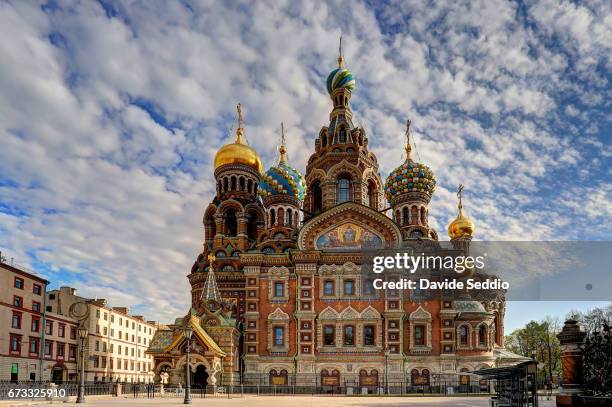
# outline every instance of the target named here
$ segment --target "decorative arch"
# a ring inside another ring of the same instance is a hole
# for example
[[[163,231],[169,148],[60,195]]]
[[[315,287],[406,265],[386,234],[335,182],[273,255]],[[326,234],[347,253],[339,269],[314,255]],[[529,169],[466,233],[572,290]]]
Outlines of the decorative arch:
[[[326,180],[336,181],[340,175],[344,174],[348,175],[352,179],[353,183],[361,182],[362,178],[361,173],[359,167],[345,160],[342,160],[336,164],[331,167],[327,172],[326,176]]]
[[[377,235],[381,241],[380,248],[398,248],[402,240],[402,233],[396,224],[388,217],[370,208],[351,202],[347,202],[332,208],[305,223],[298,235],[298,246],[300,250],[316,250],[318,246],[316,241],[326,232],[332,231],[335,228],[345,225],[352,224],[370,231],[368,235],[362,235],[363,238],[372,239],[372,232]],[[342,241],[351,242],[351,239],[357,239],[357,233],[351,226],[351,230],[348,235],[344,236]],[[363,239],[360,242],[354,241],[349,246],[355,249],[361,249],[364,241]],[[368,243],[367,247],[373,246],[370,240],[365,240]]]
[[[359,319],[360,315],[360,313],[356,311],[353,307],[349,305],[348,307],[343,310],[340,314],[340,319],[345,320],[354,320]]]

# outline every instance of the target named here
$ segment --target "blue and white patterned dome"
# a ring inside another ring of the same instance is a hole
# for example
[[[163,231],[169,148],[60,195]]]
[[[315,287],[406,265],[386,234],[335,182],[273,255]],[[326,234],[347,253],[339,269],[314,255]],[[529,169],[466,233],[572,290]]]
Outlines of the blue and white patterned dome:
[[[303,201],[305,195],[306,187],[304,179],[301,173],[289,165],[283,159],[277,165],[268,169],[262,177],[259,186],[259,194],[263,197],[274,195],[288,195],[294,197],[299,201]]]

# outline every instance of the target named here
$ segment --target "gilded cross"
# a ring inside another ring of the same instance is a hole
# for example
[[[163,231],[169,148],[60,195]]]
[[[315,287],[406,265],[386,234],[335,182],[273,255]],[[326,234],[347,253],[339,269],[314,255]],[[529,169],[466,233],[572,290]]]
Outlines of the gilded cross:
[[[238,127],[242,129],[243,119],[241,104],[239,102],[237,106],[238,122]]]
[[[458,188],[457,195],[457,196],[459,200],[459,208],[462,208],[462,194],[464,189],[464,185],[462,184],[460,184]]]
[[[215,260],[216,260],[216,256],[215,258],[214,254],[210,253],[207,257],[207,258],[209,262],[211,267],[212,267]]]

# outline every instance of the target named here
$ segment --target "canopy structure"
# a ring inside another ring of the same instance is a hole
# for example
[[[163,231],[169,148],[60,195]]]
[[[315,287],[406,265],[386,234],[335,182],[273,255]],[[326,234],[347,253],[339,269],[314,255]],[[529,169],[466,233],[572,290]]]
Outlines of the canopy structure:
[[[531,360],[512,366],[483,369],[471,372],[484,378],[489,379],[494,379],[496,382],[495,388],[496,394],[492,399],[492,405],[496,406],[521,407],[538,407],[537,388],[537,361]]]

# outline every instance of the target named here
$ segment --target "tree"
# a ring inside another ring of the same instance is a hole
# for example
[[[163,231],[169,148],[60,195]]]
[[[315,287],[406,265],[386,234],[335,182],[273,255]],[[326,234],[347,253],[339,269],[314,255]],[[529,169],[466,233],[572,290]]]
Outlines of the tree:
[[[529,358],[534,358],[544,365],[542,370],[545,378],[551,381],[555,373],[559,375],[561,367],[561,351],[559,342],[556,336],[560,329],[559,321],[555,318],[548,317],[541,322],[531,321],[525,327],[514,331],[506,337],[506,348],[513,352]]]

